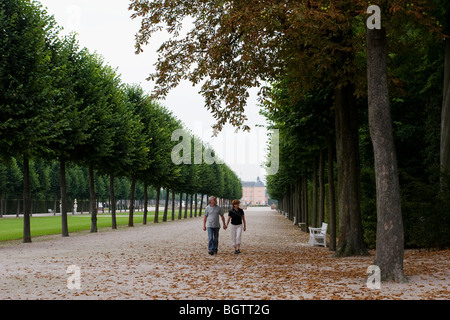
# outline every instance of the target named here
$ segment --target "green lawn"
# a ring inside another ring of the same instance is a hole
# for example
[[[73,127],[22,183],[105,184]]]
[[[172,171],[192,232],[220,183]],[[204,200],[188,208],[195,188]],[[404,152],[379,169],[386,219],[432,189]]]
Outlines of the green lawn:
[[[61,216],[56,216],[36,217],[37,216],[31,218],[31,236],[33,237],[45,235],[61,234]],[[4,241],[22,239],[23,235],[23,218],[0,218],[0,241]],[[69,233],[86,230],[90,230],[91,220],[91,216],[88,214],[72,216],[69,212],[68,219]],[[107,214],[103,215],[98,213],[97,220],[98,229],[105,228],[111,228],[112,224],[111,217]],[[123,225],[128,226],[128,213],[123,212],[121,213],[117,213],[117,218],[116,216],[118,226]],[[134,215],[134,225],[142,224],[143,220],[143,212],[136,212]],[[154,212],[149,213],[147,219],[147,223],[152,223],[154,218]],[[159,221],[162,221],[163,214],[160,210],[159,217]],[[171,221],[171,211],[168,212],[168,221]],[[178,212],[176,212],[175,219],[178,219]],[[188,212],[188,218],[190,213]]]

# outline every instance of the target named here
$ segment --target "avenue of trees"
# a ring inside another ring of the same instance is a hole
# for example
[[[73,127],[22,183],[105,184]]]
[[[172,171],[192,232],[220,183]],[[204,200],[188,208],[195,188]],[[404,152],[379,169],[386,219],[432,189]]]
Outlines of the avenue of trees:
[[[182,1],[134,0],[130,6],[134,18],[143,21],[136,37],[137,53],[142,52],[154,33],[164,29],[172,36],[161,46],[156,72],[149,77],[158,82],[153,97],[163,97],[184,79],[200,85],[206,107],[217,119],[214,128],[221,130],[226,122],[247,131],[245,110],[249,88],[261,87],[262,113],[270,120],[270,127],[280,129],[280,161],[278,174],[267,177],[270,197],[279,200],[280,208],[298,223],[319,226],[324,220],[330,223],[331,246],[337,256],[367,255],[370,247],[376,247],[375,265],[380,266],[382,279],[404,281],[403,252],[405,246],[420,247],[448,246],[450,230],[448,175],[450,171],[449,74],[450,48],[448,44],[449,2],[440,0],[428,1],[382,0],[369,2],[379,7],[380,29],[368,28],[366,22],[374,12],[366,12],[369,4],[363,0],[340,1],[274,1]],[[181,38],[179,33],[186,18],[195,26]]]
[[[203,195],[214,195],[221,199],[223,205],[228,205],[230,199],[241,198],[242,189],[240,181],[235,173],[225,164],[208,164],[203,162],[191,165],[177,165],[171,161],[171,152],[180,141],[171,141],[172,132],[183,127],[182,123],[167,109],[154,101],[137,85],[123,84],[115,69],[105,63],[100,55],[91,53],[85,48],[80,48],[75,36],[60,37],[60,28],[38,2],[27,0],[0,0],[0,213],[5,212],[5,199],[16,199],[19,207],[21,199],[24,207],[18,210],[24,215],[23,242],[31,242],[30,223],[32,199],[53,200],[53,208],[61,201],[62,235],[68,236],[67,214],[74,199],[89,200],[89,208],[84,208],[91,213],[91,232],[97,232],[97,201],[107,200],[111,205],[112,227],[116,228],[116,204],[125,199],[129,201],[129,227],[133,226],[134,203],[137,196],[144,201],[144,224],[147,224],[147,205],[149,193],[156,198],[156,210],[153,222],[159,222],[159,200],[163,189],[166,202],[163,220],[167,220],[169,197],[187,200],[186,204],[195,202],[196,213],[198,200],[204,199]],[[190,134],[192,144],[197,138]],[[178,218],[182,218],[181,205]],[[187,204],[183,215],[187,216]]]
[[[359,208],[358,226],[352,235],[360,237],[361,248],[382,248],[389,253],[382,263],[376,256],[376,263],[383,270],[389,269],[385,264],[397,265],[398,273],[384,276],[402,281],[403,247],[427,248],[446,247],[450,244],[450,196],[448,186],[449,162],[442,161],[446,138],[450,137],[445,130],[449,117],[444,115],[446,108],[442,85],[447,74],[446,48],[448,40],[442,42],[441,33],[448,34],[448,4],[435,2],[433,7],[423,8],[419,16],[421,24],[415,24],[407,11],[395,21],[388,11],[381,11],[385,27],[375,35],[365,29],[364,20],[352,26],[353,71],[355,75],[353,86],[355,92],[351,104],[355,111],[346,128],[342,128],[342,120],[337,105],[339,101],[332,83],[323,78],[322,85],[293,92],[292,87],[296,80],[288,74],[274,84],[262,112],[270,121],[272,127],[280,129],[280,174],[268,177],[269,195],[280,200],[280,207],[291,219],[318,227],[324,221],[330,224],[330,249],[337,250],[336,255],[341,255],[343,248],[336,244],[336,236],[341,244],[343,227],[349,222],[341,215],[342,207],[354,202]],[[339,142],[338,131],[354,129],[356,160],[353,170],[355,174],[355,196],[349,198],[342,193],[343,187],[340,176],[351,161],[350,151],[343,153],[343,159],[338,159],[343,147]],[[337,195],[339,205],[337,209],[334,199]],[[427,15],[435,17],[432,24]],[[385,158],[378,153],[384,149]],[[382,230],[390,230],[387,235]]]

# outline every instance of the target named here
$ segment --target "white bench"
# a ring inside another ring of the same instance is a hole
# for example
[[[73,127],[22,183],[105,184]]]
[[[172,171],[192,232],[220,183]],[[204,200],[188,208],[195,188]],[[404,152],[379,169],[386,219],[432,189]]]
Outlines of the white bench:
[[[315,228],[309,227],[310,237],[309,245],[313,246],[317,245],[326,247],[326,236],[328,223],[322,223],[322,227],[320,228]]]
[[[299,222],[298,225],[298,226],[303,232],[307,232],[306,225],[307,224],[303,222]]]

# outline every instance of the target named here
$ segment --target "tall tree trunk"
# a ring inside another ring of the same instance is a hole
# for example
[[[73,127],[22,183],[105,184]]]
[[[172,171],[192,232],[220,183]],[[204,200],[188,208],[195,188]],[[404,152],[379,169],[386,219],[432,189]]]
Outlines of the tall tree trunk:
[[[175,192],[176,191],[172,190],[172,209],[171,220],[174,221],[175,219]]]
[[[320,227],[324,221],[325,211],[325,192],[324,171],[325,162],[324,157],[324,152],[323,148],[320,152],[319,163],[319,196],[318,217],[318,226]]]
[[[289,185],[289,188],[287,194],[287,206],[288,218],[290,221],[291,217],[292,202],[291,195],[291,191],[292,185]]]
[[[195,206],[194,217],[197,217],[198,201],[198,195],[199,194],[195,193]]]
[[[299,218],[299,222],[304,223],[305,223],[304,203],[303,192],[303,175],[301,175],[299,181],[299,205],[300,209]]]
[[[306,227],[306,230],[304,231],[308,232],[309,216],[308,194],[308,177],[306,171],[303,175],[303,182],[304,208],[304,219]]]
[[[135,199],[135,195],[136,179],[137,178],[133,177],[131,182],[130,199],[129,214],[129,218],[128,227],[134,227],[134,215]]]
[[[165,205],[164,207],[163,222],[166,222],[167,220],[168,209],[169,197],[169,190],[170,189],[166,188]]]
[[[91,223],[91,227],[90,232],[93,233],[97,232],[97,209],[96,198],[95,187],[94,172],[94,168],[93,163],[89,163],[89,185],[90,201]]]
[[[440,165],[442,174],[441,175],[441,190],[444,190],[448,185],[450,178],[450,39],[446,37],[445,42],[445,56],[444,77],[443,102],[441,114],[441,129],[440,152]],[[450,9],[448,14],[450,17]]]
[[[313,172],[313,181],[312,200],[312,211],[313,209],[312,216],[312,226],[316,228],[317,226],[317,221],[318,203],[317,190],[318,189],[317,182],[317,170],[318,172],[317,165],[317,157],[314,157]]]
[[[182,218],[182,204],[183,194],[181,191],[180,196],[179,205],[178,220],[181,220]]]
[[[299,222],[297,220],[296,217],[296,210],[297,212],[296,203],[296,184],[295,180],[292,184],[291,189],[291,194],[292,212],[292,220],[295,224]]]
[[[30,223],[31,205],[30,180],[30,171],[29,160],[28,156],[24,155],[23,158],[23,203],[24,210],[23,225],[23,243],[32,243],[31,236],[31,227]]]
[[[161,187],[158,186],[157,188],[156,201],[154,217],[154,223],[159,223],[159,205],[160,195]]]
[[[302,205],[303,207],[302,198],[302,191],[301,193],[302,187],[302,180],[301,176],[300,176],[297,181],[297,194],[298,212],[298,222],[303,222],[303,216]]]
[[[283,211],[283,215],[285,215],[286,216],[288,212],[288,195],[286,192],[283,196],[283,206],[284,210]]]
[[[332,251],[336,251],[336,200],[335,195],[334,172],[334,168],[333,145],[334,141],[333,140],[333,136],[329,133],[328,140],[328,180],[329,202],[329,206],[330,226],[329,231],[330,229],[330,242],[329,249]]]
[[[66,163],[65,159],[61,158],[60,161],[60,181],[61,203],[61,211],[62,231],[62,235],[63,237],[67,237],[69,236],[67,214],[67,195],[66,174]]]
[[[117,229],[116,209],[115,187],[115,186],[114,182],[115,178],[114,172],[111,172],[110,175],[110,207],[112,222],[112,229]]]
[[[297,193],[295,197],[297,202],[297,224],[301,222],[303,222],[302,219],[302,200],[301,196],[302,192],[302,180],[300,175],[297,179],[296,187]]]
[[[188,203],[188,195],[190,194],[186,193],[185,205],[184,218],[185,219],[187,219],[187,215]]]
[[[53,215],[56,216],[57,206],[57,196],[55,193],[54,197],[53,210]]]
[[[386,58],[387,54],[386,39],[386,29],[379,29],[367,30],[368,89],[369,125],[373,145],[376,182],[377,206],[377,230],[375,263],[381,270],[381,280],[406,281],[403,270],[404,240],[399,180],[391,117],[390,112],[387,76],[387,67]]]
[[[360,205],[360,167],[359,144],[359,136],[358,115],[354,93],[354,85],[349,84],[335,89],[335,110],[336,132],[336,142],[338,173],[338,206],[340,231],[338,247],[335,256],[341,256],[368,255],[367,249],[363,240],[363,234]]]
[[[298,182],[297,179],[294,183],[293,203],[294,205],[294,225],[298,225],[299,221],[298,206],[299,208],[298,199]]]
[[[190,218],[194,217],[193,216],[193,194],[191,194],[190,197]]]
[[[147,182],[144,182],[144,209],[143,220],[143,224],[145,225],[147,224],[148,208],[148,186]]]
[[[19,217],[20,213],[20,206],[21,208],[20,204],[21,200],[18,195],[16,210],[16,217]]]
[[[204,194],[201,194],[200,202],[199,215],[201,218],[202,214],[203,204]]]

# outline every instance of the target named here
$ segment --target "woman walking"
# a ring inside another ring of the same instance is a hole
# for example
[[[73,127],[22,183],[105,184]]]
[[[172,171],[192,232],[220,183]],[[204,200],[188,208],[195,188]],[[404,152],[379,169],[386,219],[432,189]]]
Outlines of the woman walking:
[[[232,201],[233,208],[229,211],[228,218],[226,225],[228,227],[231,219],[231,235],[232,245],[235,249],[234,254],[238,254],[242,252],[240,251],[241,239],[242,231],[246,231],[246,223],[244,213],[244,211],[239,207],[240,201],[236,199]]]

